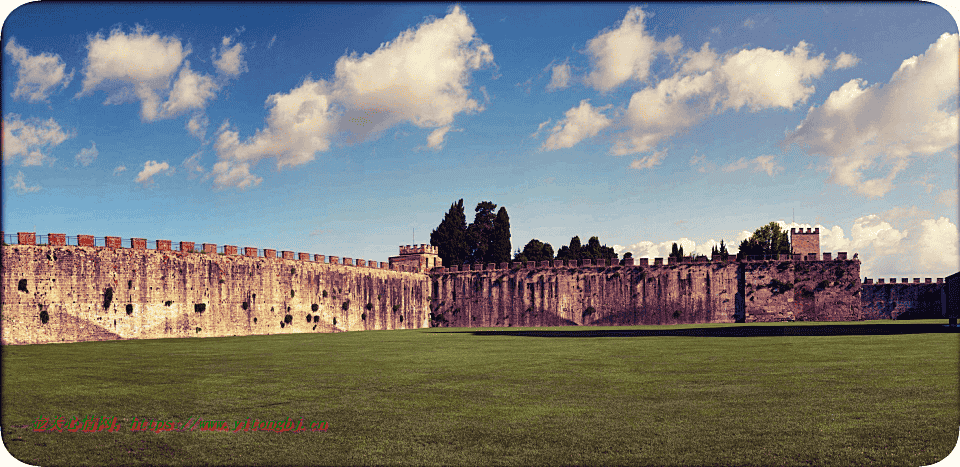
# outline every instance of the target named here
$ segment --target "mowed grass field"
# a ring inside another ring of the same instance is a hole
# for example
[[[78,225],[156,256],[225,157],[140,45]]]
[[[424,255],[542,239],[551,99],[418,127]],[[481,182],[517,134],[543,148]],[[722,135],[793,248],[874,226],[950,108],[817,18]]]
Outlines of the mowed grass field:
[[[216,338],[197,338],[2,347],[2,431],[5,447],[17,458],[31,465],[679,465],[930,465],[947,456],[956,445],[960,423],[960,335],[936,330],[947,320],[899,322],[681,325],[673,326],[526,328],[457,328]],[[40,417],[117,417],[128,426],[135,418],[185,423],[192,419],[239,421],[301,419],[328,422],[327,432],[132,432],[126,429],[111,433],[33,432],[33,421]],[[861,326],[860,335],[837,334],[837,325]],[[894,331],[861,331],[865,323]],[[809,335],[790,335],[803,326]]]

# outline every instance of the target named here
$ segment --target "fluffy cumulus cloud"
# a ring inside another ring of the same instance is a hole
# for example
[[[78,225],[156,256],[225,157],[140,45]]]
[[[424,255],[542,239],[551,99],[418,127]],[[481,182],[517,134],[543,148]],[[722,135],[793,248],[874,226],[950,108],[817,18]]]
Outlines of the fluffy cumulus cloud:
[[[746,49],[726,58],[719,68],[720,75],[725,84],[727,96],[724,101],[724,107],[738,110],[745,105],[752,111],[777,107],[792,109],[795,103],[803,103],[816,89],[809,84],[811,79],[820,77],[830,62],[822,56],[809,57],[809,45],[802,41],[789,54],[784,51],[776,51],[763,48]]]
[[[743,49],[718,55],[706,42],[698,49],[683,50],[679,37],[672,37],[658,43],[645,29],[644,22],[646,14],[638,7],[633,7],[616,28],[602,32],[588,42],[587,52],[592,68],[583,81],[604,93],[628,82],[644,83],[643,88],[633,93],[624,110],[611,125],[624,130],[615,136],[610,152],[615,155],[648,154],[640,160],[652,161],[660,143],[698,124],[706,117],[727,110],[738,111],[745,108],[754,112],[771,108],[791,109],[798,104],[805,103],[815,91],[812,81],[820,77],[831,63],[823,54],[811,55],[810,46],[802,41],[792,48],[777,50],[762,48]],[[667,55],[674,64],[672,76],[658,79],[650,74],[650,64],[661,55]],[[757,162],[767,173],[777,173],[778,167],[762,160]],[[855,57],[841,54],[841,61],[846,67]]]
[[[679,36],[674,36],[662,42],[656,41],[654,37],[646,32],[644,24],[646,13],[639,7],[631,7],[618,27],[602,32],[587,43],[587,52],[592,65],[592,70],[585,79],[586,83],[603,92],[607,92],[630,80],[641,82],[649,77],[651,63],[661,54],[673,55],[681,49]]]
[[[220,160],[212,167],[216,185],[244,188],[256,185],[262,180],[249,172],[259,159],[275,156],[279,167],[300,165],[314,159],[316,152],[327,151],[334,136],[349,133],[355,141],[378,136],[385,130],[400,123],[408,123],[433,130],[428,137],[428,147],[439,148],[457,113],[481,111],[482,105],[470,96],[468,88],[470,73],[492,62],[493,56],[489,45],[481,41],[469,19],[459,6],[454,6],[446,17],[429,19],[417,27],[404,32],[372,53],[344,55],[337,60],[333,79],[329,81],[305,79],[299,87],[287,93],[277,93],[268,98],[267,105],[270,109],[266,127],[242,142],[238,133],[225,125],[217,132],[215,147]]]
[[[551,80],[546,87],[547,91],[550,91],[562,89],[569,87],[571,79],[571,71],[569,59],[558,65],[552,67],[551,72],[552,70]]]
[[[13,189],[19,194],[24,194],[38,191],[42,188],[39,186],[27,186],[22,171],[18,171],[17,175],[13,178]]]
[[[853,67],[859,63],[860,59],[854,55],[849,53],[841,52],[836,58],[832,67],[833,70],[835,70]]]
[[[144,184],[150,182],[152,177],[157,174],[163,172],[172,173],[172,170],[167,162],[157,163],[156,161],[150,160],[145,163],[142,171],[137,176],[135,180],[136,182]]]
[[[810,108],[806,117],[784,140],[785,145],[795,145],[808,153],[825,157],[830,171],[829,182],[848,187],[867,197],[881,197],[892,189],[895,177],[915,157],[928,157],[957,146],[958,137],[957,91],[958,34],[944,34],[922,54],[905,60],[887,83],[870,85],[863,79],[853,79],[831,93],[822,106]]]
[[[550,135],[543,144],[541,150],[552,150],[572,147],[584,139],[592,137],[611,124],[611,120],[600,112],[609,108],[609,106],[595,108],[589,104],[589,99],[581,100],[579,106],[568,110],[565,114],[565,118],[559,121],[550,131]]]
[[[16,114],[7,114],[3,121],[3,160],[6,164],[19,157],[23,157],[22,166],[42,165],[46,161],[52,162],[53,158],[49,156],[48,151],[74,135],[64,131],[52,117],[44,121],[34,118],[23,120]]]
[[[17,67],[17,84],[11,96],[15,99],[25,98],[32,102],[46,101],[52,92],[59,87],[64,88],[71,82],[74,72],[66,73],[66,66],[59,55],[44,52],[37,55],[30,55],[29,50],[15,43],[15,38],[11,37],[4,50],[11,58],[13,62]]]
[[[213,53],[213,62],[219,72],[224,75],[229,76],[236,76],[247,70],[243,55],[245,48],[243,44],[238,42],[231,46],[232,41],[232,37],[223,37],[219,55],[215,49]]]
[[[238,131],[230,129],[228,122],[221,126],[214,145],[220,161],[213,166],[214,181],[219,187],[234,186],[245,188],[259,184],[262,179],[250,173],[251,165],[266,157],[276,157],[278,168],[300,165],[313,160],[316,152],[328,150],[330,143],[330,137],[336,128],[337,113],[331,108],[332,100],[327,84],[323,81],[312,81],[307,77],[300,86],[287,93],[279,93],[269,96],[266,103],[270,110],[267,120],[267,127],[241,142]]]
[[[91,140],[91,147],[81,149],[79,153],[75,157],[76,162],[84,166],[89,166],[97,157],[99,153],[98,152],[95,142]]]
[[[77,96],[89,95],[98,89],[107,92],[106,104],[116,104],[137,100],[141,101],[141,117],[147,121],[174,117],[189,109],[201,108],[214,97],[218,87],[210,77],[193,72],[185,58],[189,53],[177,38],[145,33],[142,27],[137,26],[133,32],[127,33],[118,28],[113,30],[108,37],[98,34],[89,38],[87,46],[87,56],[82,87]]]

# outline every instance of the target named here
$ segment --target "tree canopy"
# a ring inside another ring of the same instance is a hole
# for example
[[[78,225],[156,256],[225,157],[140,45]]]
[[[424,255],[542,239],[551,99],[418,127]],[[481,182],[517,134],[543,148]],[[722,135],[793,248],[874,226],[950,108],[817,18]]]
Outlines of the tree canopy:
[[[513,260],[519,262],[534,261],[549,261],[554,259],[554,251],[552,246],[548,243],[544,243],[536,239],[531,239],[525,246],[522,251],[517,250]]]
[[[791,247],[787,231],[783,230],[777,222],[772,222],[757,229],[751,237],[742,241],[739,248],[740,250],[738,256],[742,257],[746,256],[761,255],[791,254]]]
[[[476,205],[474,222],[467,226],[462,198],[459,201],[453,204],[441,223],[431,234],[431,245],[437,246],[444,266],[448,267],[461,264],[501,262],[509,261],[511,249],[509,215],[503,206],[496,212],[497,205],[489,201],[482,201]]]
[[[729,257],[729,253],[727,249],[723,239],[722,239],[719,246],[714,246],[711,251],[711,256],[718,256],[722,259],[725,260]]]
[[[612,247],[608,247],[600,244],[599,240],[597,236],[590,237],[586,246],[582,246],[579,236],[576,236],[571,239],[569,246],[562,246],[557,253],[556,259],[561,260],[577,260],[588,259],[595,260],[604,259],[617,260],[617,254]]]

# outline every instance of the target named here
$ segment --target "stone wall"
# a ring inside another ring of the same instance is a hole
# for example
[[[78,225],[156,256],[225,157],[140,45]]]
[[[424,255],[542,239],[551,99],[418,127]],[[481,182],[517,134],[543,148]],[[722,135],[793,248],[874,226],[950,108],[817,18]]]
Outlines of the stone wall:
[[[942,278],[935,282],[929,279],[921,283],[919,278],[910,283],[905,277],[900,283],[896,283],[895,278],[888,282],[881,282],[875,283],[868,278],[862,286],[862,306],[865,319],[900,319],[923,318],[944,318],[942,302],[946,288]]]
[[[640,265],[610,266],[529,263],[512,267],[458,270],[440,268],[433,273],[431,315],[433,326],[507,326],[610,325],[744,322],[803,320],[837,321],[861,319],[859,260],[807,261],[748,261],[682,262],[667,265],[658,260],[651,266],[643,259]]]
[[[11,245],[2,247],[2,344],[19,344],[141,338],[192,337],[411,328],[427,327],[429,280],[426,275],[369,267],[356,267],[299,260],[143,249],[66,246]]]

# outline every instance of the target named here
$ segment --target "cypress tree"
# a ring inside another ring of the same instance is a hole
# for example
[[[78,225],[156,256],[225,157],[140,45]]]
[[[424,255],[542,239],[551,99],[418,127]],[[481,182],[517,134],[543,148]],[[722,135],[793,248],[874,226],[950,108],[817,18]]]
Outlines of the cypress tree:
[[[510,259],[511,246],[510,223],[508,214],[505,207],[501,207],[498,212],[494,221],[490,241],[490,246],[486,262],[495,263],[508,262]]]
[[[438,253],[443,263],[444,267],[448,267],[463,264],[467,258],[469,252],[466,237],[467,226],[463,206],[463,198],[452,204],[450,209],[438,227],[431,232],[431,245],[438,247]]]

